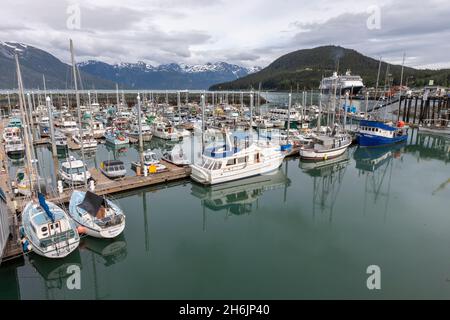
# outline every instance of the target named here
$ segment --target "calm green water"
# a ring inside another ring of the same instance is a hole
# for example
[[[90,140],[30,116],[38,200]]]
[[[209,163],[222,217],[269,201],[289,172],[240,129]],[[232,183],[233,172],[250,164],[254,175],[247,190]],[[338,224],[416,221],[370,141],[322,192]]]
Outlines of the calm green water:
[[[445,184],[450,178],[450,139],[415,134],[410,137],[407,145],[388,148],[365,150],[354,147],[343,157],[326,164],[316,165],[300,162],[298,158],[287,159],[276,174],[207,188],[186,181],[119,195],[116,200],[127,213],[127,225],[122,237],[113,241],[84,238],[78,250],[64,260],[50,261],[31,254],[19,262],[0,268],[0,298],[17,299],[221,299],[384,298],[450,298],[450,183]],[[381,268],[381,290],[368,290],[366,286],[366,267],[374,264]],[[81,289],[68,290],[66,283],[69,275],[66,268],[76,264],[81,270]],[[114,155],[122,159],[138,157],[131,146],[128,151]],[[92,162],[105,159],[108,150],[102,145]],[[43,158],[48,152],[45,148],[40,151]]]

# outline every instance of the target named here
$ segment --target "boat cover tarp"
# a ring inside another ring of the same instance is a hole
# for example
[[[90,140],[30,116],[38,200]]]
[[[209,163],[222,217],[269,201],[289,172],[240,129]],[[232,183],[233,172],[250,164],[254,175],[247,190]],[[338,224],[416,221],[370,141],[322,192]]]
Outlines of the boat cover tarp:
[[[50,218],[52,222],[55,222],[55,217],[53,213],[51,212],[49,207],[45,200],[44,194],[38,193],[38,197],[39,203],[41,207],[45,212],[49,218]]]
[[[104,204],[104,198],[100,196],[99,196],[94,193],[90,191],[87,191],[83,200],[78,206],[79,207],[83,209],[87,212],[93,216],[96,216],[99,210]]]

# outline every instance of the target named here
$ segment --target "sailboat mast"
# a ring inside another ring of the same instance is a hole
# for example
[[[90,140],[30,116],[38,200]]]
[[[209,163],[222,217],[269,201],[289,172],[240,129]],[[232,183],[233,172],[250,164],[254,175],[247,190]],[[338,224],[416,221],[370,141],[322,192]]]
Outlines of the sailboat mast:
[[[289,140],[290,126],[290,113],[292,101],[292,93],[289,93],[288,109],[288,113],[287,130],[287,139],[286,143],[289,144]]]
[[[81,152],[83,165],[85,165],[84,143],[83,141],[81,123],[81,122],[80,99],[77,82],[77,74],[75,62],[73,44],[72,39],[70,39],[70,45],[71,59],[73,74],[75,90],[78,121],[78,126],[81,144]],[[87,189],[87,183],[86,170],[83,170],[83,173],[84,181],[86,189]]]
[[[381,68],[381,64],[382,58],[380,55],[378,70],[376,84],[375,91],[375,95],[374,99],[376,102],[377,97],[379,81],[380,74]]]
[[[23,89],[23,87],[20,67],[17,52],[15,56],[18,85],[19,105],[22,118],[24,122],[25,131],[24,129],[25,148],[27,161],[27,166],[29,169],[29,177],[30,191],[32,196],[33,194],[32,182],[32,178],[34,167],[33,169],[32,163],[30,143],[30,139],[28,133],[28,128],[27,130],[28,125],[26,121],[24,106],[25,100]]]
[[[320,90],[319,99],[319,111],[317,121],[317,133],[320,133],[321,123],[322,106],[322,93]]]
[[[403,80],[404,70],[405,56],[405,52],[403,55],[402,64],[401,73],[400,82],[399,99],[399,107],[400,105],[400,101],[402,94],[402,88]],[[400,109],[397,115],[397,121],[401,120],[400,119]],[[406,101],[405,102],[406,104]]]
[[[116,105],[117,103],[116,111],[118,111],[119,105],[120,101],[119,103],[119,94],[118,85],[116,82]]]
[[[205,118],[205,97],[203,93],[201,96],[201,100],[202,118],[201,130],[202,138],[201,142],[202,144],[202,155],[204,151],[204,131],[206,123]]]
[[[139,148],[140,158],[141,170],[141,174],[143,173],[144,167],[143,148],[142,126],[141,119],[141,101],[140,96],[138,93],[137,100],[138,104],[137,105],[138,111],[137,109],[138,117],[137,116],[138,120],[139,140]]]

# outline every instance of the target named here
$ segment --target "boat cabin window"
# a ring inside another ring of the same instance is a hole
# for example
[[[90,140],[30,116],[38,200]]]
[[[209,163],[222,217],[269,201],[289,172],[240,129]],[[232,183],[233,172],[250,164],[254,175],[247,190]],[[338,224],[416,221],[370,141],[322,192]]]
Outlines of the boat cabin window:
[[[239,164],[246,163],[248,160],[248,156],[244,156],[246,157],[242,157],[238,158],[238,162]]]
[[[67,167],[63,167],[63,169],[66,173],[71,174],[81,174],[85,172],[85,167],[74,167],[76,168],[72,167],[73,168]]]
[[[226,165],[228,166],[235,165],[236,163],[236,158],[233,158],[228,160]]]
[[[220,161],[216,161],[213,167],[213,170],[219,170],[221,168],[222,164]]]

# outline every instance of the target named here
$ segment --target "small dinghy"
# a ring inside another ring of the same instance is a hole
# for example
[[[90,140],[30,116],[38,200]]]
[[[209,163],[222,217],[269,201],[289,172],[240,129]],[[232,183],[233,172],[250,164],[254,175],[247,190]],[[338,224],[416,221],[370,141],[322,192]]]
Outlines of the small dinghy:
[[[126,169],[123,162],[118,160],[106,160],[100,163],[100,171],[106,176],[111,179],[124,177],[126,174]]]
[[[91,236],[99,238],[113,238],[121,234],[125,227],[125,216],[122,210],[114,203],[110,200],[95,194],[89,191],[86,192],[74,190],[72,194],[69,205],[69,214],[74,221],[83,229],[82,231]]]
[[[75,223],[69,217],[65,211],[52,202],[47,202],[42,194],[38,194],[39,202],[31,201],[27,203],[22,213],[22,224],[20,229],[22,237],[22,245],[25,253],[31,250],[40,255],[49,258],[62,258],[67,256],[78,247],[80,239]]]

